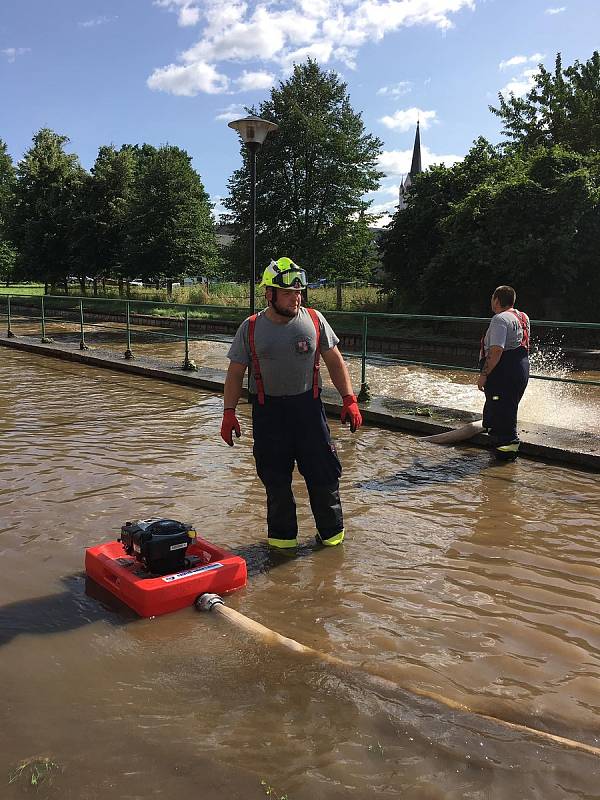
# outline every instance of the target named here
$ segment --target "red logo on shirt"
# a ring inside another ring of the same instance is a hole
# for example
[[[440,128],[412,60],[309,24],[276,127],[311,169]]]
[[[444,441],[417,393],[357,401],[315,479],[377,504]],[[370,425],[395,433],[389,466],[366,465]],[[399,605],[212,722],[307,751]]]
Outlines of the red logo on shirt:
[[[306,338],[302,339],[296,341],[295,348],[297,353],[301,354],[305,354],[310,352],[310,339]]]

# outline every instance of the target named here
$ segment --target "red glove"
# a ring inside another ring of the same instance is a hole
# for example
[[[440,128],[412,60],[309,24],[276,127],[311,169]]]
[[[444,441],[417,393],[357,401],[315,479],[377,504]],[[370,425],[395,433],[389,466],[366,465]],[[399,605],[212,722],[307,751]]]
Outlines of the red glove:
[[[343,397],[343,407],[341,413],[341,421],[344,425],[348,419],[349,420],[351,433],[353,433],[361,427],[363,420],[357,402],[356,396],[350,394]]]
[[[229,446],[233,447],[233,442],[232,433],[235,432],[237,438],[241,437],[241,431],[240,426],[235,414],[235,409],[231,408],[228,408],[224,410],[220,434],[222,438]]]

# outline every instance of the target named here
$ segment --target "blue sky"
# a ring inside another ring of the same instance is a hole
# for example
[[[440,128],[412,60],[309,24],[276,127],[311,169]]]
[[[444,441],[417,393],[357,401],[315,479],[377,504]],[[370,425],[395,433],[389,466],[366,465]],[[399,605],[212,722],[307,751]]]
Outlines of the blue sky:
[[[386,174],[379,191],[371,196],[376,212],[394,211],[400,179],[409,167],[417,115],[421,121],[424,167],[433,162],[453,163],[465,154],[480,133],[494,142],[501,140],[498,121],[488,110],[500,91],[524,94],[540,61],[552,69],[556,52],[561,50],[565,64],[588,59],[600,45],[600,0],[261,0],[0,0],[0,135],[16,162],[23,156],[35,132],[45,126],[70,137],[69,151],[78,154],[84,167],[90,169],[102,144],[142,143],[179,145],[188,151],[218,211],[230,173],[240,165],[237,136],[226,127],[229,120],[244,115],[243,108],[267,98],[272,84],[289,76],[290,65],[311,55],[324,67],[336,70],[347,83],[354,110],[362,112],[366,128],[385,142],[380,166]]]

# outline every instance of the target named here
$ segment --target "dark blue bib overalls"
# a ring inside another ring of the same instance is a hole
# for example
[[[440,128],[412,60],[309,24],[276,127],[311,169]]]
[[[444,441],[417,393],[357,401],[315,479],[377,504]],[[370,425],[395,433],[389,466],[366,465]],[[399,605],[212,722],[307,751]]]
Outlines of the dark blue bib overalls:
[[[265,394],[260,367],[254,342],[254,330],[256,315],[250,316],[249,343],[257,395],[252,395],[254,455],[258,475],[265,487],[267,499],[268,544],[281,548],[296,546],[298,530],[295,499],[292,490],[292,475],[295,463],[304,478],[320,542],[327,545],[340,544],[344,537],[343,515],[339,494],[339,480],[342,470],[329,430],[318,384],[320,354],[319,347],[320,336],[319,321],[314,309],[307,308],[314,324],[316,337],[312,389],[300,394],[287,396],[270,396]]]

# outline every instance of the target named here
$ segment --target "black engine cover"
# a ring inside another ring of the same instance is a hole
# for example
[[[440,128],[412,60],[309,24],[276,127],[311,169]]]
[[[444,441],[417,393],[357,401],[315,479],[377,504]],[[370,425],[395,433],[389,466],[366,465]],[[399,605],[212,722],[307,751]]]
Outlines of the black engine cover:
[[[193,526],[171,519],[152,518],[135,522],[127,522],[121,529],[121,541],[126,553],[135,557],[138,561],[142,562],[148,571],[154,574],[165,574],[179,571],[187,566],[185,560],[187,548],[193,539],[189,533]]]

